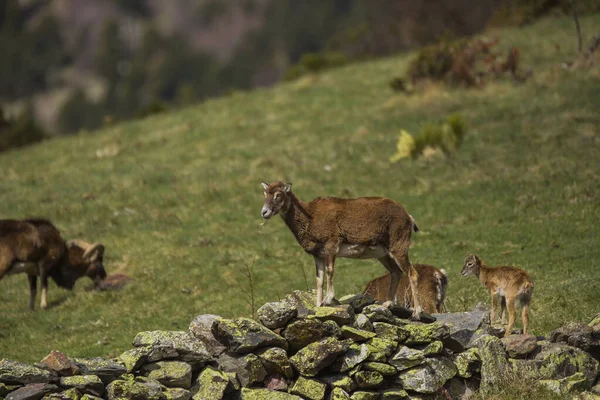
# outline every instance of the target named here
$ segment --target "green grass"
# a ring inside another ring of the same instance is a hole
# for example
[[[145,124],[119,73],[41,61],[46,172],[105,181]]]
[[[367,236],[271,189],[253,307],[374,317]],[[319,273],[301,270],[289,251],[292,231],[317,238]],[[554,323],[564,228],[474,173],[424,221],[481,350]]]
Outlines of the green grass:
[[[49,141],[33,147],[0,155],[2,218],[46,216],[56,223],[66,238],[80,237],[106,243],[105,265],[109,273],[127,273],[136,283],[118,292],[87,292],[88,281],[81,280],[73,293],[50,286],[51,310],[28,312],[28,285],[24,276],[11,276],[0,281],[0,356],[33,363],[55,348],[73,356],[114,356],[127,349],[137,331],[185,329],[196,314],[211,313],[232,317],[252,313],[239,286],[248,284],[241,271],[246,263],[254,268],[256,304],[277,300],[293,290],[314,286],[312,257],[305,255],[279,217],[259,227],[263,196],[260,181],[289,180],[300,198],[308,200],[318,196],[387,196],[403,203],[421,228],[410,251],[411,260],[443,267],[449,272],[448,309],[454,311],[472,309],[478,301],[489,302],[485,289],[473,278],[462,278],[459,272],[466,254],[475,252],[491,265],[518,265],[529,271],[535,282],[530,325],[534,333],[545,334],[566,321],[585,321],[600,310],[598,285],[600,274],[600,130],[600,68],[567,72],[558,65],[575,57],[576,42],[570,18],[544,20],[529,28],[499,31],[502,46],[518,45],[525,65],[534,66],[533,79],[519,86],[508,82],[491,83],[483,90],[450,90],[435,86],[413,96],[392,93],[387,82],[404,71],[410,55],[349,66],[266,90],[243,93],[141,121],[112,126],[98,132]],[[428,121],[438,121],[458,111],[469,121],[470,131],[453,159],[436,158],[389,164],[401,128],[414,133]],[[361,290],[366,282],[385,271],[376,261],[339,260],[335,286],[338,295]],[[598,32],[600,21],[597,15],[581,19],[584,32]],[[116,156],[99,158],[96,151],[117,146]],[[83,198],[93,192],[95,199]]]

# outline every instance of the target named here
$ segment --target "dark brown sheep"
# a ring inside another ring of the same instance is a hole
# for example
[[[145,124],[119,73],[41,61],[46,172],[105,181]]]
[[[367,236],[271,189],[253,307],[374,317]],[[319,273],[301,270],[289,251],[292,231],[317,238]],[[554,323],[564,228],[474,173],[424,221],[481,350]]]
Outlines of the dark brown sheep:
[[[25,220],[0,220],[0,280],[7,274],[27,273],[30,285],[30,310],[34,309],[35,299],[37,292],[37,277],[40,277],[42,290],[40,306],[43,309],[47,308],[47,295],[48,277],[52,278],[59,286],[71,290],[77,279],[83,276],[88,276],[97,283],[106,277],[103,262],[104,245],[98,243],[92,244],[79,240],[65,242],[62,238],[59,231],[50,221],[42,219],[29,219]]]

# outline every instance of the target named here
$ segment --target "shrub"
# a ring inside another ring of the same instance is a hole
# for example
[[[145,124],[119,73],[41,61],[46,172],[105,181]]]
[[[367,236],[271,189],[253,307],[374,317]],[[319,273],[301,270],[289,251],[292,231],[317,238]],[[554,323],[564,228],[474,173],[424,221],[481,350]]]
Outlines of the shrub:
[[[289,67],[284,76],[284,79],[288,81],[296,79],[308,73],[317,73],[325,70],[342,66],[348,63],[348,59],[343,53],[335,52],[324,52],[322,53],[307,53],[302,55],[298,63]]]
[[[419,133],[414,137],[402,130],[398,139],[396,153],[389,158],[390,162],[394,163],[403,158],[409,157],[416,158],[424,153],[426,148],[438,149],[448,156],[455,152],[462,143],[467,130],[467,125],[463,118],[460,114],[454,114],[447,117],[443,123],[429,123],[425,124]]]
[[[14,148],[21,147],[42,141],[46,136],[42,129],[36,124],[31,108],[29,106],[20,116],[13,120],[5,117],[2,108],[0,108],[0,152],[3,151]]]

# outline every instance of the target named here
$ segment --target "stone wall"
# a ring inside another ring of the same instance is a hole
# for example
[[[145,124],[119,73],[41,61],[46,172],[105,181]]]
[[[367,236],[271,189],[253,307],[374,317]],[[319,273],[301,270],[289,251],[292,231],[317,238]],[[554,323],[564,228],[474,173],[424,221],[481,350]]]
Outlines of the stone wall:
[[[54,350],[37,365],[28,365],[5,359],[0,360],[0,399],[187,399],[208,400],[231,399],[324,399],[339,400],[467,398],[476,391],[489,391],[504,377],[531,378],[564,396],[576,395],[588,399],[599,399],[600,316],[588,324],[572,324],[555,330],[548,340],[528,335],[514,334],[502,339],[503,330],[490,326],[488,312],[484,310],[462,313],[425,315],[420,322],[409,321],[410,311],[400,307],[385,308],[366,297],[354,294],[340,299],[340,304],[332,307],[315,307],[313,294],[296,291],[280,302],[267,303],[258,310],[258,322],[247,318],[227,319],[214,315],[200,315],[191,322],[189,331],[163,331],[141,332],[133,339],[133,348],[113,360],[72,358]]]

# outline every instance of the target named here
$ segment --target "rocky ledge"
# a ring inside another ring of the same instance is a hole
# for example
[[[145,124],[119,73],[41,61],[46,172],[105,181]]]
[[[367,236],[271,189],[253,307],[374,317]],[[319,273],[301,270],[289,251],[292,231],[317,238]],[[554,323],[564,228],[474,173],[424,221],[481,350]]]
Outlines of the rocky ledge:
[[[199,315],[191,322],[189,331],[162,331],[140,332],[133,340],[133,347],[113,360],[72,358],[54,350],[36,365],[28,365],[5,359],[0,360],[0,399],[14,400],[65,399],[158,399],[186,400],[253,399],[367,400],[467,398],[477,390],[488,391],[507,374],[535,380],[564,397],[578,396],[583,399],[600,399],[600,315],[588,324],[570,324],[553,331],[548,340],[529,335],[514,334],[500,339],[505,332],[490,325],[487,310],[426,316],[419,322],[409,320],[410,311],[399,307],[385,308],[368,297],[353,295],[341,298],[339,306],[315,307],[314,294],[295,291],[282,301],[264,304],[258,311],[258,321],[246,318],[228,319],[213,315]]]

